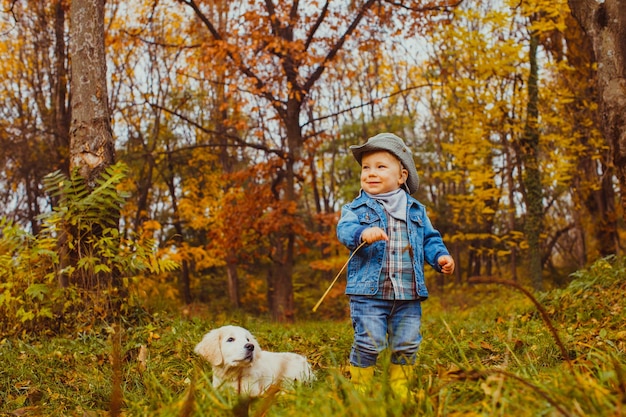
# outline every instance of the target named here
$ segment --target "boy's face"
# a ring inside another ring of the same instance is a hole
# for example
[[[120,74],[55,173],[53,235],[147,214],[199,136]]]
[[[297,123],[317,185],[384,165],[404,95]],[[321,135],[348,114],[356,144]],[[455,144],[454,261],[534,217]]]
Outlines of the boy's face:
[[[408,175],[408,171],[402,167],[402,165],[398,159],[390,153],[386,151],[375,151],[364,154],[361,161],[361,186],[363,190],[370,194],[376,195],[393,191],[401,187],[405,182]]]

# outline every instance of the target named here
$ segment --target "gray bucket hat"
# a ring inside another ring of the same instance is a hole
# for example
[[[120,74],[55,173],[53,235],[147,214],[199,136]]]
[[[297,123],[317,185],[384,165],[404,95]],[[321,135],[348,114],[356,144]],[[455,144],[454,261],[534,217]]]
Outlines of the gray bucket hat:
[[[366,143],[362,145],[354,145],[349,147],[358,163],[361,165],[363,154],[374,151],[388,151],[399,159],[402,165],[408,172],[407,180],[405,184],[410,195],[417,191],[419,184],[419,179],[411,151],[404,143],[402,139],[394,134],[390,133],[380,133],[368,139]]]

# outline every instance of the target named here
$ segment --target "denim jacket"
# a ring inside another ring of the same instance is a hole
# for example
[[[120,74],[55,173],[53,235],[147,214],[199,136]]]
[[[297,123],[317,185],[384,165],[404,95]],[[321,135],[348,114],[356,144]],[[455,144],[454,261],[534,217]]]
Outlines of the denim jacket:
[[[407,228],[413,256],[413,266],[418,296],[422,298],[428,298],[428,293],[424,279],[424,262],[430,264],[436,271],[441,272],[437,260],[441,256],[449,254],[440,234],[432,225],[426,213],[425,206],[407,194]],[[350,203],[343,206],[340,219],[337,225],[337,236],[340,242],[353,252],[361,243],[361,233],[367,228],[377,226],[387,231],[387,218],[382,205],[362,191],[359,196]],[[381,272],[385,258],[387,242],[382,240],[364,246],[353,256],[348,265],[346,295],[374,295],[378,291]]]

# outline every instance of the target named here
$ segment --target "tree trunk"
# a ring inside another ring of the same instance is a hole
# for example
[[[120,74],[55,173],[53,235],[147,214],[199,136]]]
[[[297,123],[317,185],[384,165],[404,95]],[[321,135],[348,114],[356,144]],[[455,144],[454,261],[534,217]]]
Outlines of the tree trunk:
[[[597,76],[597,83],[600,113],[602,121],[602,132],[612,152],[612,159],[618,178],[620,187],[622,207],[626,208],[626,8],[622,0],[608,0],[601,2],[594,0],[569,0],[569,5],[573,14],[591,40],[598,65]],[[626,209],[622,213],[626,214]]]
[[[276,244],[274,249],[276,256],[272,267],[273,271],[270,296],[273,298],[270,304],[273,319],[280,322],[290,322],[295,319],[292,275],[295,256],[295,233],[290,225],[284,232],[278,233],[278,238],[273,240]],[[290,99],[288,102],[285,122],[287,130],[288,155],[285,161],[286,166],[285,185],[284,190],[285,194],[284,198],[288,204],[297,205],[296,181],[295,176],[295,162],[299,161],[304,142],[299,121],[300,110],[302,103],[299,99]]]
[[[179,286],[181,298],[183,302],[187,305],[191,304],[192,300],[190,285],[190,278],[189,263],[187,260],[183,260],[181,264],[181,269],[179,277]]]
[[[513,232],[517,231],[516,217],[515,210],[512,208],[516,207],[515,194],[515,182],[513,172],[513,166],[512,149],[506,149],[506,164],[509,168],[506,175],[506,179],[508,187],[508,205],[509,205],[507,222],[508,224],[509,232],[513,237]],[[511,281],[517,281],[518,243],[517,241],[512,239],[509,245],[511,253],[509,267]]]
[[[228,291],[232,308],[240,308],[239,295],[239,279],[237,269],[237,265],[234,259],[229,259],[227,262]]]
[[[76,170],[92,187],[100,173],[114,162],[114,144],[110,122],[107,93],[105,48],[104,39],[104,10],[105,0],[73,0],[71,4],[71,43],[70,47],[72,63],[71,92],[71,105],[72,117],[70,131],[70,171]]]
[[[558,51],[558,55],[565,55],[569,64],[577,70],[568,74],[568,85],[573,86],[572,96],[576,98],[570,103],[566,105],[567,110],[575,124],[574,129],[581,134],[581,144],[590,151],[583,154],[579,161],[580,176],[574,180],[576,195],[580,200],[580,204],[585,206],[588,211],[588,218],[592,222],[596,245],[600,256],[604,257],[616,253],[618,248],[618,238],[616,204],[616,193],[613,185],[614,171],[609,152],[592,149],[590,142],[592,133],[586,121],[590,119],[594,121],[594,129],[602,125],[598,112],[594,111],[591,117],[587,116],[590,110],[587,103],[590,97],[597,97],[597,75],[596,60],[590,38],[583,31],[581,26],[572,14],[566,18],[566,28],[564,35],[566,42],[562,49]],[[581,267],[587,263],[587,254],[585,250],[578,256]],[[581,222],[577,219],[577,228],[583,229]],[[599,152],[602,159],[596,159]]]
[[[526,214],[524,227],[529,249],[529,274],[535,290],[543,290],[541,244],[540,235],[543,230],[543,216],[542,189],[538,155],[539,147],[538,112],[538,66],[537,62],[538,36],[533,30],[530,35],[530,45],[529,54],[530,70],[528,82],[528,92],[527,119],[520,147],[524,164],[524,174],[523,178],[525,190]]]
[[[295,318],[292,277],[293,269],[292,264],[280,260],[289,258],[281,255],[280,251],[286,250],[289,246],[293,247],[293,241],[279,244],[273,246],[278,252],[276,257],[268,274],[268,303],[272,319],[279,322],[292,322]]]
[[[109,116],[107,89],[105,45],[104,40],[104,10],[105,0],[75,0],[71,2],[70,54],[72,62],[71,69],[71,119],[69,135],[70,172],[76,171],[86,182],[89,187],[94,187],[99,176],[107,167],[114,163],[114,145]],[[69,248],[67,236],[74,232],[66,227],[59,235],[61,271],[66,266],[78,261],[81,255],[77,248]],[[98,273],[93,276],[83,276],[83,287],[92,288],[101,284]],[[60,286],[67,286],[70,282],[68,276],[59,276]],[[117,285],[117,273],[108,284]],[[80,244],[90,244],[88,239],[83,237]],[[102,231],[93,229],[92,234],[96,237]]]
[[[69,176],[69,161],[68,159],[69,147],[70,112],[67,106],[67,63],[65,37],[65,10],[61,0],[55,1],[55,20],[54,24],[55,34],[55,53],[56,65],[55,63],[56,76],[53,94],[54,94],[54,105],[53,109],[54,125],[54,148],[57,154],[56,158],[59,162],[62,172]],[[61,232],[58,242],[58,250],[61,266],[61,270],[69,264],[69,255],[67,245],[67,236],[65,232]],[[59,286],[63,288],[69,286],[69,278],[67,274],[59,274],[58,279]],[[32,222],[34,235],[38,233],[38,228],[34,225],[38,223]]]
[[[176,233],[173,239],[180,248],[185,242],[183,223],[181,220],[178,204],[177,187],[175,183],[175,171],[171,152],[167,152],[166,156],[167,160],[167,172],[163,172],[162,176],[165,180],[170,195],[173,214],[173,226]],[[192,300],[190,284],[191,285],[189,262],[187,259],[183,259],[180,272],[178,279],[178,285],[180,293],[181,301],[187,305],[191,304]]]
[[[54,104],[53,108],[54,120],[54,127],[55,149],[57,153],[57,160],[62,172],[69,176],[69,162],[68,158],[69,148],[70,110],[67,104],[68,62],[66,54],[65,31],[66,9],[63,0],[56,0],[55,5],[55,22],[54,26],[55,32],[55,67],[56,77],[54,87]]]

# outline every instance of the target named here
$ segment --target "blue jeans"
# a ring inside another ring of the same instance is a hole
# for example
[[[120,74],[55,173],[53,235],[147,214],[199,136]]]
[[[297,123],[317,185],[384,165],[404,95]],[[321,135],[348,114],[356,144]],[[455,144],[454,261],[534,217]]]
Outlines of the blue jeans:
[[[354,340],[350,355],[350,362],[353,366],[364,367],[374,366],[380,353],[389,346],[391,353],[391,362],[399,365],[414,364],[422,337],[420,332],[421,322],[421,300],[387,300],[377,299],[365,296],[350,296],[350,310],[354,333]]]

